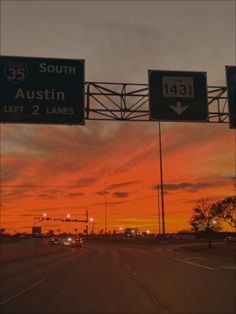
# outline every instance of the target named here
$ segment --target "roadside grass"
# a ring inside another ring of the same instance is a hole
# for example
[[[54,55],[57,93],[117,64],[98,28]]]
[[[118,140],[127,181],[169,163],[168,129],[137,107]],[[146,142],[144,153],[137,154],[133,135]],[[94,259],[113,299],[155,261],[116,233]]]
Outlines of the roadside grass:
[[[10,243],[21,242],[21,239],[20,239],[16,237],[5,235],[1,235],[0,238],[0,244],[6,244]]]
[[[210,247],[209,249],[208,244],[191,246],[187,246],[179,248],[178,250],[183,251],[193,252],[201,254],[204,254],[212,256],[217,256],[235,258],[236,260],[236,243],[225,243],[214,245],[214,242],[211,249]]]
[[[152,246],[159,246],[163,247],[175,245],[180,246],[175,249],[178,251],[183,251],[194,252],[200,254],[204,254],[212,256],[217,256],[233,258],[236,260],[236,243],[216,242],[212,242],[212,248],[209,248],[207,240],[194,240],[186,239],[178,240],[174,239],[163,241],[159,239],[115,239],[117,240],[111,239],[103,239],[104,243],[105,242],[110,242],[110,243],[126,245],[131,247],[139,245]],[[98,243],[101,239],[95,239],[94,242],[98,241]]]

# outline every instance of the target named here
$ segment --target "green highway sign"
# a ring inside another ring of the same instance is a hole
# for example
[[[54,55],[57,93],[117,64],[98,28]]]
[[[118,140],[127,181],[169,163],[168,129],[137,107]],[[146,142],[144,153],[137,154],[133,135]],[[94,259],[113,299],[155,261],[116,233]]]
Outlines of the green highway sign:
[[[173,71],[149,70],[148,74],[149,86],[149,101],[150,119],[160,121],[206,121],[208,118],[208,107],[207,84],[207,79],[206,72]]]
[[[32,226],[32,234],[35,235],[41,235],[42,229],[42,228],[38,226],[34,226],[33,228]]]
[[[62,124],[73,125],[84,124],[84,60],[61,59],[6,56],[0,57],[1,65],[1,105],[0,103],[1,115],[0,122],[7,123],[54,124]]]
[[[230,124],[230,128],[235,129],[236,127],[236,66],[226,66],[226,76],[227,86],[228,100],[229,120]]]

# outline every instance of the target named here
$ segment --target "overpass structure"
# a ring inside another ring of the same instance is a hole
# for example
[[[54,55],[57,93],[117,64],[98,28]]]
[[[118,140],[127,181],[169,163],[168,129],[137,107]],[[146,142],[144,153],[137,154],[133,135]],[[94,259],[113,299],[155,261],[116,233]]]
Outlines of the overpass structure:
[[[90,120],[126,121],[148,121],[153,122],[149,116],[149,93],[148,84],[122,83],[94,82],[85,82],[85,119]],[[227,99],[227,88],[222,86],[208,86],[207,90],[208,96],[209,115],[208,120],[203,123],[229,123],[229,115]]]

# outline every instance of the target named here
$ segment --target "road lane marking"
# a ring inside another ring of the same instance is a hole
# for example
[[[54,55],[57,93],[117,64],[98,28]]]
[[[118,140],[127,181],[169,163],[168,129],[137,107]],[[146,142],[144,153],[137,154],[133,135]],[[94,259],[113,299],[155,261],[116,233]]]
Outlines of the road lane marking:
[[[190,257],[186,258],[186,260],[201,260],[204,258],[202,257]]]
[[[215,270],[215,268],[203,265],[196,263],[191,262],[182,260],[179,260],[186,263],[192,265],[203,268],[210,270]]]
[[[233,266],[230,265],[228,266],[220,266],[220,268],[231,270],[236,270],[236,266],[232,265]]]
[[[39,285],[47,279],[45,278],[43,279],[42,279],[35,283],[29,287],[22,290],[23,291],[18,292],[12,296],[6,299],[0,303],[0,306],[6,305],[5,304],[10,302],[19,296],[20,296],[29,291],[33,289]]]
[[[191,262],[189,261],[176,258],[170,257],[166,255],[164,255],[160,253],[158,255],[174,261],[178,261],[179,262],[188,264],[198,267],[203,268],[209,270],[216,270],[215,268],[203,265],[196,263]],[[155,254],[154,251],[153,253]]]

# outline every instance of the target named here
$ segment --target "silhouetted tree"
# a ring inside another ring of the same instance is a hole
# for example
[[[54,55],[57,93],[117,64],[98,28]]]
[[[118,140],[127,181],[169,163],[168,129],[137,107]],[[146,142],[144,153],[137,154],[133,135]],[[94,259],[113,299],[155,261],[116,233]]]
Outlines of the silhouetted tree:
[[[226,197],[226,198],[222,200],[217,202],[216,205],[218,213],[218,217],[223,219],[226,223],[230,225],[231,227],[236,228],[236,196],[232,196],[230,197]]]
[[[195,232],[203,231],[205,234],[208,240],[209,248],[213,247],[212,246],[211,237],[212,232],[215,231],[219,231],[221,228],[220,223],[217,219],[219,215],[218,208],[213,200],[209,199],[201,199],[197,201],[196,206],[193,210],[193,214],[190,220],[190,223],[192,227],[192,230]]]

